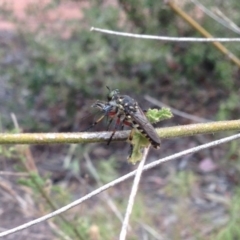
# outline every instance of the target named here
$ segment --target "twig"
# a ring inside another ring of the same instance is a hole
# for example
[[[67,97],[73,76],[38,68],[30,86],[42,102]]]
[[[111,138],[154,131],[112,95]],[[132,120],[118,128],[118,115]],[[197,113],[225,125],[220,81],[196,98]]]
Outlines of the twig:
[[[36,177],[40,177],[39,173],[37,168],[29,146],[19,146],[18,144],[18,150],[20,154],[20,158],[23,165],[26,171],[29,175],[33,184],[35,185],[35,187],[43,198],[47,201],[46,202],[50,207],[52,211],[56,210],[57,208],[48,193],[42,186],[36,178]],[[65,216],[60,214],[59,217],[74,233],[77,238],[79,239],[83,239],[81,236],[80,232],[78,230],[69,220],[65,218]],[[19,133],[21,131],[19,127],[17,119],[15,115],[16,114],[12,114],[13,121],[15,126]]]
[[[67,240],[73,240],[73,239],[66,235],[54,222],[50,221],[48,223],[50,227],[54,232],[54,233],[62,238],[62,239]]]
[[[114,203],[110,195],[106,192],[103,193],[104,203],[108,203],[107,204],[112,211],[120,221],[122,224],[123,220],[123,216],[122,215],[115,204]],[[99,187],[103,184],[102,183],[100,179],[99,175],[96,169],[92,163],[92,162],[88,154],[86,153],[84,153],[84,157],[86,161],[86,166],[89,171],[92,175],[96,181]]]
[[[76,143],[86,143],[107,142],[109,139],[112,133],[104,131],[106,132],[95,132],[89,133],[85,132],[81,133],[22,133],[12,134],[4,133],[0,134],[0,144],[55,144],[59,143],[63,144]],[[205,123],[182,125],[157,129],[156,129],[158,133],[161,138],[171,138],[187,136],[192,136],[198,134],[211,134],[219,132],[228,131],[240,131],[240,120],[232,120],[230,121],[218,121],[209,123]],[[128,138],[130,131],[117,131],[112,141],[124,141]]]
[[[30,177],[29,173],[21,172],[16,172],[18,173],[14,172],[2,171],[0,171],[0,176],[8,176],[23,177]]]
[[[171,107],[170,107],[167,105],[159,101],[154,98],[150,97],[152,96],[145,95],[145,97],[144,98],[151,103],[157,106],[162,107],[168,107],[170,108],[172,113],[175,115],[181,116],[181,117],[192,120],[196,122],[209,122],[212,120],[209,120],[199,117],[183,112]]]
[[[15,128],[18,132],[21,132],[21,130],[18,123],[16,115],[13,113],[11,113],[11,117]]]
[[[132,210],[135,198],[138,188],[141,177],[143,170],[144,165],[146,161],[147,156],[150,148],[150,144],[147,148],[144,148],[144,151],[142,159],[137,169],[133,184],[126,211],[120,234],[119,240],[125,240],[127,232],[129,221],[129,220]]]
[[[175,4],[174,1],[170,0],[167,0],[167,2],[170,8],[181,17],[189,24],[201,34],[208,39],[214,38],[213,37],[210,33],[194,20],[191,16],[186,13]],[[240,59],[236,56],[220,43],[221,42],[223,42],[219,39],[220,40],[214,40],[212,44],[221,52],[230,60],[239,67],[240,67]]]
[[[74,154],[76,150],[77,146],[76,144],[71,144],[68,150],[68,152],[63,162],[63,167],[66,169],[68,169],[70,165]]]
[[[166,240],[169,239],[165,236],[160,236],[158,232],[157,232],[152,228],[150,226],[139,221],[138,222],[142,227],[142,228],[150,234],[154,239],[159,240]]]
[[[222,18],[218,17],[218,16],[208,9],[201,3],[197,0],[190,0],[206,14],[220,24],[229,29],[233,31],[238,34],[240,34],[240,30],[237,25],[233,24],[232,22],[226,21],[226,19],[225,17],[223,21],[223,17],[221,14]]]
[[[72,208],[91,198],[96,195],[111,187],[115,186],[120,183],[136,175],[136,170],[135,170],[99,188],[95,190],[81,198],[57,210],[39,218],[6,231],[0,233],[0,238],[27,228],[31,226],[47,220]],[[157,166],[162,163],[168,161],[173,160],[179,158],[188,154],[192,154],[211,147],[215,147],[215,146],[235,140],[239,138],[240,138],[240,134],[238,134],[218,140],[205,144],[186,150],[161,159],[148,164],[144,166],[143,171],[146,171]]]
[[[240,28],[230,19],[225,15],[224,14],[221,10],[220,12],[220,9],[216,8],[214,10],[218,16],[219,15],[226,23],[227,25],[228,23],[229,28],[239,34],[240,34]]]
[[[240,40],[240,38],[215,38],[211,36],[212,37],[204,38],[184,37],[178,37],[160,36],[150,35],[138,34],[134,34],[125,32],[115,31],[104,29],[99,28],[91,27],[90,31],[100,32],[103,33],[107,34],[120,36],[134,38],[140,39],[155,40],[165,41],[182,42],[239,42]]]

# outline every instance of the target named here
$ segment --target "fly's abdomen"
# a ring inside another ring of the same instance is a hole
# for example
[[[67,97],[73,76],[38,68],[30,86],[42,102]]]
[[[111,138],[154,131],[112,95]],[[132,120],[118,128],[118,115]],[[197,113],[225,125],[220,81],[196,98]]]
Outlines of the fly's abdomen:
[[[133,127],[139,131],[149,140],[151,144],[154,148],[159,149],[161,144],[161,141],[156,131],[153,126],[149,123],[145,124],[144,127],[140,126],[139,124],[134,121],[133,122]]]

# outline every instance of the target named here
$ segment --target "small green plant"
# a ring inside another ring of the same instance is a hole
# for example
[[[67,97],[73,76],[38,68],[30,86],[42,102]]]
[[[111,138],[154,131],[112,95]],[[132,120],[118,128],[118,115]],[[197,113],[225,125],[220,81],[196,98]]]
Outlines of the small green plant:
[[[239,107],[240,97],[238,93],[234,93],[233,91],[229,97],[229,98],[223,100],[220,104],[217,116],[218,121],[219,120],[237,119],[239,118],[238,114],[236,114]]]
[[[192,188],[193,188],[197,181],[197,176],[193,172],[187,171],[180,171],[172,176],[170,181],[166,187],[164,188],[166,194],[170,197],[187,197],[190,193]]]
[[[240,239],[240,227],[239,229],[240,219],[239,213],[240,211],[240,207],[239,203],[240,199],[240,189],[238,188],[235,192],[229,205],[229,220],[225,226],[218,232],[214,238],[214,239],[221,240],[225,240]]]
[[[118,174],[116,170],[116,164],[117,164],[115,156],[110,158],[109,158],[107,162],[104,158],[103,160],[99,159],[98,165],[97,170],[98,168],[99,180],[100,180],[104,183],[110,182],[111,181],[116,178],[117,178]]]

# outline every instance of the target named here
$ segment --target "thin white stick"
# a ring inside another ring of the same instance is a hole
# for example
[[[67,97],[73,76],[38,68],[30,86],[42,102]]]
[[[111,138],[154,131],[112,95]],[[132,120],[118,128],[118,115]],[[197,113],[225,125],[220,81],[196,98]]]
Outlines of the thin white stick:
[[[146,161],[147,156],[150,148],[150,144],[147,148],[144,148],[144,151],[143,156],[141,160],[137,169],[133,184],[132,188],[128,202],[128,204],[125,215],[120,234],[119,240],[125,240],[126,238],[127,231],[129,222],[129,219],[132,211],[135,198],[138,188],[141,177],[143,170],[144,165]]]
[[[95,190],[81,198],[57,210],[46,215],[29,222],[21,225],[17,227],[11,229],[0,233],[0,237],[4,237],[5,236],[16,232],[27,228],[31,226],[47,220],[68,210],[78,205],[83,202],[100,193],[105,190],[118,184],[132,177],[136,174],[136,170],[135,170],[99,188]],[[205,144],[189,149],[155,161],[144,166],[144,171],[148,170],[155,167],[164,162],[179,158],[188,154],[192,154],[208,148],[212,147],[240,138],[240,133],[235,135],[218,140]]]
[[[115,31],[110,30],[91,27],[90,31],[94,31],[103,33],[113,35],[128,37],[142,39],[154,40],[167,41],[187,42],[240,42],[240,38],[202,38],[184,37],[177,37],[159,36],[149,35],[135,34],[123,32]]]

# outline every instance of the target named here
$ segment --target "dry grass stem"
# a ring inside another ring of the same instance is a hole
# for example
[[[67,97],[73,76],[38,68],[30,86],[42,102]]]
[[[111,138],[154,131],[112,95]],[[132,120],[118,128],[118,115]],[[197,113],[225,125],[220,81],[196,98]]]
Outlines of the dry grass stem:
[[[134,203],[135,198],[138,188],[139,184],[142,174],[144,166],[150,148],[150,144],[147,148],[144,148],[144,151],[142,159],[139,164],[137,169],[132,188],[129,198],[127,207],[122,227],[120,234],[119,240],[124,240],[126,239],[127,231],[129,223],[129,219],[131,214]]]
[[[115,31],[104,29],[99,28],[91,27],[90,31],[100,32],[101,33],[119,36],[134,38],[150,40],[168,41],[179,42],[240,42],[240,38],[215,38],[211,36],[212,37],[204,38],[184,37],[177,37],[161,36],[147,35],[139,34],[135,34],[123,32]]]

